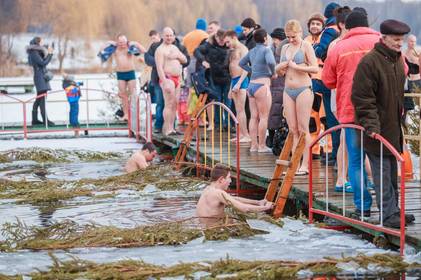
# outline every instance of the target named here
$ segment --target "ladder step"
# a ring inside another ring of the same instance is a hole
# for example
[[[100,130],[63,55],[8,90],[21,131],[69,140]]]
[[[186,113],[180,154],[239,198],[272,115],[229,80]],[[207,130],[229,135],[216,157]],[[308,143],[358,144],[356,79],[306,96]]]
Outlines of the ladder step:
[[[291,163],[290,161],[277,159],[276,162],[277,165],[279,165],[283,166],[288,167],[292,164]]]

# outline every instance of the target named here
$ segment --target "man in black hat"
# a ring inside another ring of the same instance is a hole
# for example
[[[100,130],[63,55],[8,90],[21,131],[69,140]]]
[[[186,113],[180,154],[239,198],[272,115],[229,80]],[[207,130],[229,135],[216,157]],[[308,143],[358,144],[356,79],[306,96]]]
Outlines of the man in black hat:
[[[363,145],[371,164],[376,194],[376,201],[379,208],[382,206],[381,220],[384,226],[398,228],[415,220],[414,215],[405,215],[405,221],[401,221],[398,203],[397,166],[397,161],[394,155],[385,147],[381,152],[378,135],[384,137],[393,147],[397,152],[402,153],[403,149],[403,136],[401,126],[401,116],[403,112],[405,73],[405,65],[401,51],[404,40],[404,35],[410,32],[409,25],[396,20],[386,20],[380,24],[381,39],[369,53],[363,57],[357,68],[353,81],[351,100],[355,108],[356,123],[364,127],[366,134],[363,140]],[[382,187],[383,197],[380,196]],[[381,166],[383,170],[379,171]]]

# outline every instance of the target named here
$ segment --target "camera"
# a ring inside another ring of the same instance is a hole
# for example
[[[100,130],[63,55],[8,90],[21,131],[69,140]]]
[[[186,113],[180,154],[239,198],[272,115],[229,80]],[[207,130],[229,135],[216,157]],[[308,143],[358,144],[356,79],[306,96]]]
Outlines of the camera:
[[[76,86],[80,87],[84,85],[84,83],[82,82],[76,82]]]

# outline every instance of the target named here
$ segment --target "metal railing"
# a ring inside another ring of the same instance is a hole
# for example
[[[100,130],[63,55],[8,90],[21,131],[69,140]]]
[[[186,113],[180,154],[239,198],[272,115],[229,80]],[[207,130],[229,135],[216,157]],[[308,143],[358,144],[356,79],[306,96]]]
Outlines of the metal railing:
[[[130,101],[130,108],[129,112],[130,120],[130,131],[134,133],[137,141],[139,142],[141,138],[147,142],[152,142],[152,112],[151,99],[149,94],[142,91],[139,93],[131,96]]]
[[[313,214],[318,214],[351,224],[361,226],[373,230],[400,237],[400,252],[403,256],[405,243],[405,181],[404,177],[405,171],[405,162],[403,158],[399,153],[386,139],[379,135],[375,135],[375,139],[379,141],[380,145],[380,193],[376,194],[380,196],[380,205],[377,206],[380,208],[380,225],[370,223],[365,221],[363,212],[364,190],[364,154],[363,150],[364,146],[363,139],[364,128],[360,126],[351,124],[342,124],[329,129],[323,133],[316,139],[312,143],[309,148],[310,153],[312,148],[312,147],[322,139],[326,139],[328,135],[335,131],[340,130],[343,136],[345,132],[344,129],[355,129],[360,131],[360,139],[361,143],[360,147],[361,159],[360,168],[361,166],[361,189],[359,190],[354,189],[354,192],[359,191],[361,192],[361,208],[360,219],[356,219],[348,216],[346,210],[346,203],[345,186],[342,190],[342,214],[334,213],[334,211],[330,209],[333,205],[329,200],[329,187],[328,166],[327,162],[326,165],[324,177],[326,181],[324,195],[325,201],[325,210],[313,208],[314,201],[313,200],[313,168],[312,157],[309,158],[309,217],[310,223],[313,223]],[[400,229],[394,229],[383,227],[383,154],[384,146],[393,155],[400,164],[401,175],[400,184]],[[329,157],[326,154],[326,159]]]
[[[213,168],[217,162],[220,163],[225,164],[233,170],[232,166],[235,166],[236,176],[236,193],[240,194],[240,154],[239,131],[239,123],[233,112],[223,103],[214,101],[207,104],[199,111],[194,119],[196,129],[195,133],[196,137],[196,164],[197,176],[200,177],[201,169],[205,170],[209,170]],[[202,124],[206,123],[206,116],[205,112],[209,109],[211,110],[208,120],[211,128],[209,131],[205,125],[201,128],[199,124],[201,118]],[[231,120],[233,121],[236,131],[236,135],[234,139],[231,139]],[[231,159],[232,152],[231,151],[233,145],[235,145],[235,164],[231,164],[234,160]],[[214,121],[217,113],[219,116],[219,125],[218,128]],[[226,118],[226,133],[223,128],[223,118],[224,114]],[[201,151],[203,147],[203,156],[201,156]],[[216,106],[219,110],[214,110]],[[210,134],[210,139],[208,142],[208,137]],[[201,140],[203,137],[203,146]]]
[[[421,116],[419,116],[418,119],[418,124],[416,124],[418,128],[418,135],[411,134],[407,133],[404,132],[404,136],[405,140],[410,140],[419,142],[418,143],[418,152],[419,168],[418,173],[420,177],[420,178],[417,179],[421,179]],[[420,107],[417,109],[421,111],[421,93],[405,93],[405,97],[416,98],[418,99],[418,103],[417,101],[418,106]]]

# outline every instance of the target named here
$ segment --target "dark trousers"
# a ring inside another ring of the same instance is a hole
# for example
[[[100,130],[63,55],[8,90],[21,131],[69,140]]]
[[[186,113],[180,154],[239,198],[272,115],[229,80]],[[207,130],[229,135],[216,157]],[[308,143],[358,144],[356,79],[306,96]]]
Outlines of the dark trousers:
[[[70,107],[69,116],[70,125],[73,127],[79,127],[78,117],[79,109],[79,105],[78,101],[74,102],[69,102]]]
[[[40,97],[36,99],[33,105],[32,114],[32,121],[37,120],[38,120],[38,108],[40,108],[41,114],[44,123],[48,119],[46,118],[45,101],[45,95],[44,97]],[[45,93],[46,92],[41,92],[36,94],[39,96]]]
[[[217,93],[218,98],[215,100],[224,104],[229,108],[231,107],[232,100],[228,98],[229,89],[230,85],[229,83],[225,84],[218,84],[213,82],[212,78],[210,78],[210,85],[213,89],[215,93]],[[215,123],[217,126],[220,122],[220,111],[219,106],[216,106],[214,112]],[[226,127],[228,126],[228,113],[229,112],[225,111],[222,115],[223,119],[223,126]]]
[[[312,80],[313,90],[314,92],[321,93],[325,110],[326,117],[326,121],[327,129],[328,129],[335,126],[339,124],[331,109],[331,91],[324,85],[322,81],[315,79]],[[332,156],[335,160],[336,159],[337,151],[339,147],[340,141],[340,131],[336,131],[332,133]]]
[[[389,217],[395,214],[401,212],[398,206],[399,196],[397,182],[397,161],[394,156],[384,155],[383,158],[383,221]],[[380,164],[381,160],[380,156],[371,153],[367,153],[371,166],[375,187],[376,197],[376,201],[380,211],[380,199],[380,180],[381,176],[380,171]]]

